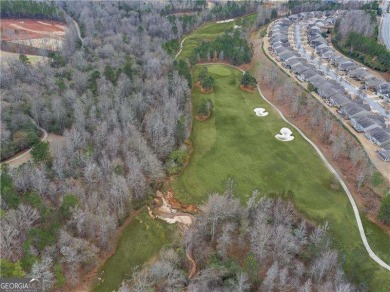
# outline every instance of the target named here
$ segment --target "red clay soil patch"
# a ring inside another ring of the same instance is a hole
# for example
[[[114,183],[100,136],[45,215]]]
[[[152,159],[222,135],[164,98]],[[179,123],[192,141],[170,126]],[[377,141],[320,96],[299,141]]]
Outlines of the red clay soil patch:
[[[207,114],[209,115],[197,115],[195,116],[196,120],[200,121],[204,121],[208,119],[210,117],[211,113],[211,111]]]
[[[186,204],[181,202],[177,199],[174,197],[174,193],[172,189],[170,189],[167,191],[166,198],[167,202],[171,205],[172,208],[178,210],[182,212],[191,213],[189,214],[199,213],[200,211],[201,210],[194,205],[190,204]]]
[[[390,72],[379,72],[379,73],[386,81],[390,82]]]
[[[1,40],[9,41],[16,40],[39,39],[39,38],[50,37],[60,39],[64,38],[66,28],[66,24],[58,21],[44,20],[20,19],[2,19],[0,24],[1,30]]]
[[[212,88],[208,90],[203,88],[201,85],[200,81],[197,81],[195,84],[196,87],[200,88],[200,91],[205,94],[207,94],[213,92],[213,88]]]
[[[193,259],[192,252],[190,253],[186,253],[187,258],[189,261],[189,267],[188,278],[191,279],[196,275],[197,271],[197,266],[195,260]]]
[[[251,92],[249,93],[253,93],[257,90],[256,89],[249,86],[241,85],[240,84],[240,89],[244,91]]]
[[[252,64],[250,63],[246,63],[248,64],[243,64],[239,66],[236,66],[242,70],[247,71],[251,69],[252,68]]]
[[[205,94],[208,94],[213,92],[213,88],[206,90],[208,89],[204,89],[201,85],[200,87],[200,91]]]

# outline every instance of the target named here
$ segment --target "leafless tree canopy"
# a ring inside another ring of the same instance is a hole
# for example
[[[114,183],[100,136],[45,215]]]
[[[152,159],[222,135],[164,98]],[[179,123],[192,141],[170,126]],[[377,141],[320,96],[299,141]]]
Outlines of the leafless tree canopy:
[[[188,82],[174,69],[173,60],[162,48],[163,43],[177,37],[189,30],[191,26],[184,28],[179,20],[174,24],[179,27],[175,35],[168,19],[160,15],[160,10],[137,2],[127,2],[131,10],[125,10],[116,2],[98,2],[74,1],[70,4],[62,3],[64,10],[78,22],[82,31],[84,48],[77,49],[77,30],[72,26],[67,37],[63,51],[50,62],[34,65],[15,61],[3,67],[1,74],[1,82],[3,102],[2,115],[2,146],[11,145],[18,129],[33,119],[39,127],[63,136],[51,144],[50,163],[28,163],[17,169],[8,170],[17,197],[21,198],[27,194],[36,194],[42,204],[36,208],[22,204],[15,208],[2,199],[2,209],[6,212],[1,221],[1,253],[3,258],[16,262],[26,256],[29,250],[38,260],[31,266],[31,276],[43,276],[47,288],[55,282],[53,271],[54,263],[62,263],[68,281],[75,285],[80,279],[80,268],[89,271],[97,262],[97,254],[111,250],[110,241],[118,225],[152,189],[166,174],[164,164],[170,152],[180,146],[188,135],[191,126],[190,103],[190,93]],[[77,199],[77,203],[64,213],[60,228],[55,231],[55,240],[37,249],[35,240],[25,241],[30,238],[31,231],[44,230],[48,219],[42,212],[49,210],[53,219],[70,195]]]
[[[375,16],[374,19],[369,12],[362,10],[350,10],[346,12],[345,11],[344,16],[340,17],[339,30],[340,33],[343,38],[347,37],[349,33],[354,32],[367,37],[371,37],[375,34],[376,22]]]
[[[260,198],[258,192],[254,191],[252,197],[244,208],[231,194],[211,194],[207,203],[202,208],[203,213],[187,231],[182,245],[162,250],[158,261],[149,268],[137,271],[129,281],[123,282],[120,291],[144,291],[148,289],[160,291],[171,291],[183,289],[190,291],[356,291],[354,286],[346,280],[340,264],[337,252],[331,249],[326,223],[322,226],[314,226],[296,213],[291,202],[264,197]],[[187,259],[189,255],[196,263],[198,272],[189,280],[185,273],[191,268]]]

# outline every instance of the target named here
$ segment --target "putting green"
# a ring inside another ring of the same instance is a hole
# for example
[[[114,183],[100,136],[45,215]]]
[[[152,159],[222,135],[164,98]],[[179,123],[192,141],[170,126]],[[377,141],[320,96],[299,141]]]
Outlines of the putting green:
[[[209,72],[223,77],[223,76],[227,76],[231,75],[231,72],[227,69],[223,67],[219,66],[210,66],[208,69]]]

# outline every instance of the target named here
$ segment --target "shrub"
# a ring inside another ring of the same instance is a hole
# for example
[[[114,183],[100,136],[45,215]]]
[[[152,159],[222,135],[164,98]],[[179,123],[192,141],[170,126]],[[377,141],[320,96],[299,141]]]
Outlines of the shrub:
[[[13,278],[21,277],[25,277],[25,273],[20,265],[20,262],[14,262],[16,263],[11,262],[6,259],[0,259],[0,263],[1,269],[0,276],[3,277],[15,277]]]
[[[212,108],[212,101],[209,99],[202,98],[202,99],[197,112],[198,115],[205,116],[209,115]]]
[[[76,195],[70,194],[64,196],[62,204],[59,210],[61,216],[67,218],[65,217],[69,217],[71,214],[71,208],[76,207],[78,203],[79,200]]]
[[[202,71],[200,73],[198,79],[200,82],[203,89],[209,90],[213,88],[214,84],[214,80],[209,73],[206,67],[204,67]]]
[[[31,153],[33,160],[35,163],[46,162],[50,159],[49,144],[48,142],[40,142],[33,146]]]
[[[31,64],[31,62],[27,56],[23,54],[20,54],[19,57],[19,61],[20,61],[25,64]]]
[[[245,86],[249,86],[253,88],[255,88],[257,84],[257,82],[256,78],[252,76],[249,72],[246,71],[243,76],[241,80],[241,85]]]
[[[378,186],[382,184],[383,183],[383,179],[381,173],[377,172],[374,172],[374,173],[371,178],[372,184],[374,186]]]
[[[185,147],[180,148],[180,149],[172,151],[169,155],[168,160],[166,164],[167,170],[168,168],[168,173],[171,175],[179,173],[182,168],[184,164],[185,157],[187,154],[187,148]]]
[[[202,60],[207,60],[210,55],[210,52],[216,52],[216,56],[223,52],[224,58],[234,65],[239,65],[247,63],[251,61],[253,55],[252,48],[248,44],[247,40],[243,33],[236,29],[230,29],[225,32],[225,34],[210,42],[203,42],[196,47],[192,52],[189,58],[191,64],[195,64],[197,60],[197,55]]]
[[[316,89],[312,83],[309,83],[307,88],[309,92],[317,91],[316,90]]]
[[[380,210],[379,214],[379,218],[383,223],[388,224],[390,223],[390,194],[387,194],[383,199],[382,201]]]
[[[0,173],[1,181],[0,188],[2,201],[10,208],[17,208],[20,203],[20,199],[17,193],[13,184],[12,179],[8,173],[8,169],[6,164],[1,167],[1,175]]]

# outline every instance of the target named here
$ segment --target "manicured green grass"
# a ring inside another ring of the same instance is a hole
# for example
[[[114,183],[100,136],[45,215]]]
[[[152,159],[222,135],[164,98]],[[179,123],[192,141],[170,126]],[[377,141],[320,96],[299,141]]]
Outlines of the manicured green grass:
[[[183,49],[181,53],[178,57],[178,59],[183,58],[188,58],[190,55],[193,49],[197,47],[200,42],[205,41],[211,41],[217,38],[218,36],[223,34],[226,30],[234,27],[235,24],[240,26],[244,23],[253,23],[256,19],[256,14],[252,14],[242,18],[238,18],[233,21],[225,23],[218,23],[214,22],[205,24],[201,26],[193,32],[187,37],[183,43]]]
[[[241,72],[230,67],[222,65],[212,65],[207,67],[215,80],[214,92],[206,96],[214,103],[213,113],[209,119],[201,122],[194,119],[192,137],[193,151],[189,164],[181,176],[177,177],[172,184],[178,198],[186,202],[199,203],[204,202],[210,193],[224,190],[224,183],[228,177],[233,177],[236,183],[236,194],[243,203],[249,198],[252,190],[257,189],[264,194],[271,192],[293,191],[295,204],[300,212],[304,213],[307,218],[320,222],[329,221],[331,234],[335,245],[345,258],[345,268],[351,279],[365,281],[372,291],[390,291],[390,273],[382,268],[369,257],[363,246],[349,200],[342,189],[335,191],[330,188],[333,177],[311,145],[302,138],[298,133],[282,120],[276,112],[256,93],[250,93],[240,90]],[[390,262],[390,238],[378,228],[364,220],[370,242],[375,252],[386,262]],[[292,142],[281,142],[274,137],[283,126],[291,129],[295,138]],[[198,88],[194,88],[192,96],[193,109],[195,112],[201,99],[206,95],[201,93]],[[257,107],[264,107],[270,114],[265,117],[257,117],[252,110]],[[231,75],[221,76],[218,72],[230,70]],[[193,75],[196,76],[202,66],[197,66]]]
[[[130,279],[133,269],[138,266],[142,267],[142,265],[158,254],[162,246],[170,242],[170,235],[174,227],[160,220],[151,218],[145,210],[133,220],[125,230],[120,239],[115,253],[104,265],[101,271],[102,283],[94,286],[93,291],[99,292],[117,291],[123,280]]]
[[[208,23],[203,25],[192,33],[191,35],[187,37],[183,43],[183,49],[181,53],[178,57],[178,59],[185,58],[189,57],[193,49],[196,48],[199,43],[203,41],[209,41],[214,40],[217,36],[221,35],[228,29],[234,27],[234,22],[230,22],[226,23]]]
[[[219,66],[212,66],[207,70],[211,73],[213,73],[219,76],[227,76],[231,75],[231,74],[230,70],[226,69],[225,67]]]

